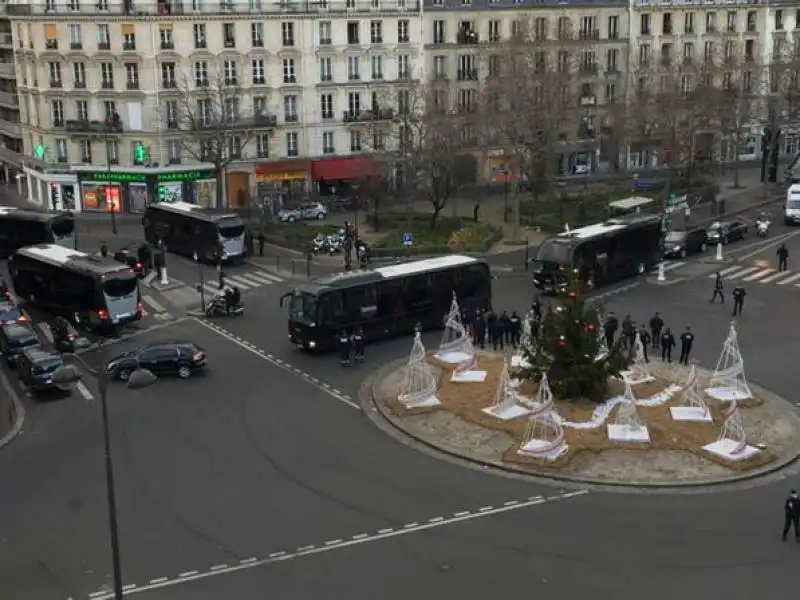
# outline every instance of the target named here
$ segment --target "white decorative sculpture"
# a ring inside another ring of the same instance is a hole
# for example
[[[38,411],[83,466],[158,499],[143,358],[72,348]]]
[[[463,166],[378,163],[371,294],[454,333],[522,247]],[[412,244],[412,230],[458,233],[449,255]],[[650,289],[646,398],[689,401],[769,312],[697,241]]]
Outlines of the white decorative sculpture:
[[[637,406],[637,400],[633,393],[631,383],[626,382],[623,401],[619,404],[616,417],[614,423],[607,425],[607,431],[610,441],[625,442],[650,443],[649,429],[639,421]]]
[[[684,406],[671,407],[670,410],[673,420],[680,421],[711,422],[713,419],[706,403],[698,389],[699,379],[699,373],[694,363],[690,369],[689,374],[685,383],[680,390],[684,402]]]
[[[732,400],[725,413],[725,420],[718,440],[703,447],[707,451],[729,461],[740,461],[748,459],[759,453],[759,449],[747,444],[746,434],[737,401]]]
[[[526,433],[518,450],[519,454],[541,459],[554,460],[568,450],[563,429],[559,421],[554,415],[553,398],[547,377],[543,375],[541,379]]]
[[[477,370],[478,365],[477,354],[470,338],[465,336],[461,346],[460,355],[461,353],[461,360],[457,362],[452,374],[451,381],[461,383],[479,383],[485,381],[487,375],[487,371]]]
[[[635,336],[633,347],[633,361],[629,369],[621,373],[623,381],[627,384],[634,385],[651,381],[655,379],[651,374],[645,358],[644,347],[638,331]]]
[[[499,380],[494,405],[483,409],[485,413],[502,420],[510,420],[532,413],[531,402],[516,391],[508,371],[508,365],[504,363],[503,371]]]
[[[738,344],[738,338],[734,322],[731,322],[729,333],[724,343],[722,351],[715,370],[709,381],[708,388],[704,391],[708,396],[723,402],[740,401],[753,397],[745,378],[744,363]]]
[[[398,398],[408,409],[435,406],[441,403],[436,396],[437,380],[425,358],[425,349],[421,339],[421,334],[418,330],[415,335],[411,352]]]
[[[474,351],[471,354],[464,344],[469,343],[470,349],[469,337],[468,333],[463,323],[461,322],[460,311],[455,293],[453,293],[452,301],[450,309],[445,319],[443,336],[440,345],[439,350],[435,356],[443,362],[454,364],[461,363],[470,358]]]
[[[598,348],[597,353],[594,360],[597,362],[604,360],[609,356],[610,350],[607,344],[605,333],[602,327],[598,327]]]

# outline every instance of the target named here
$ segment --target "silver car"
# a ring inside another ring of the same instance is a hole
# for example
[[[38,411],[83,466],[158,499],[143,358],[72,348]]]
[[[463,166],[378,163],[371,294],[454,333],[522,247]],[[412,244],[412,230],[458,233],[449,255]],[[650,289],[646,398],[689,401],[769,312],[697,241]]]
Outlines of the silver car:
[[[327,215],[327,210],[324,205],[318,202],[315,202],[302,205],[293,209],[285,209],[280,211],[278,216],[281,221],[289,223],[302,220],[324,220]]]

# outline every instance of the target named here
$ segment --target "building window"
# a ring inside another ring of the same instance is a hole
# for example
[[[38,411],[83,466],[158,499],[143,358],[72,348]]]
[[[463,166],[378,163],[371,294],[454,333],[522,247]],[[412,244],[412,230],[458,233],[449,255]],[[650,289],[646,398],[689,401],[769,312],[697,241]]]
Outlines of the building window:
[[[640,35],[651,35],[651,14],[642,14],[640,17]]]
[[[377,129],[372,132],[372,149],[377,151],[378,150],[385,150],[385,135],[383,131]]]
[[[358,56],[347,56],[348,80],[351,81],[355,81],[360,80],[360,61]]]
[[[618,71],[618,58],[619,54],[617,49],[609,49],[607,52],[607,71],[611,73]]]
[[[284,96],[284,120],[287,122],[298,122],[297,105],[297,97],[293,95]]]
[[[86,72],[85,63],[79,62],[73,64],[73,69],[74,87],[81,89],[86,88]]]
[[[294,28],[294,24],[291,22],[284,22],[281,24],[282,36],[282,45],[285,47],[293,47],[295,43]]]
[[[159,27],[160,46],[162,50],[169,50],[174,49],[174,42],[172,26],[168,24],[164,24]]]
[[[375,44],[379,44],[383,42],[382,29],[382,21],[374,20],[370,22],[370,39],[371,43]]]
[[[371,56],[371,78],[374,80],[383,80],[383,56]]]
[[[727,14],[726,25],[727,32],[734,33],[737,31],[737,12],[733,11],[729,11]]]
[[[194,71],[195,87],[209,87],[209,82],[208,65],[207,61],[196,61],[194,64]]]
[[[236,48],[236,38],[235,27],[234,23],[222,23],[224,48]]]
[[[194,43],[195,49],[203,49],[207,48],[207,44],[206,25],[201,23],[197,24],[197,23],[193,25],[193,31]]]
[[[706,33],[713,33],[717,31],[716,16],[716,12],[707,12],[706,15]]]
[[[56,162],[61,163],[68,163],[68,148],[66,139],[55,139],[56,158]]]
[[[356,92],[349,92],[348,95],[348,114],[353,117],[356,117],[361,114],[360,93]]]
[[[265,68],[265,63],[264,59],[259,58],[251,60],[252,84],[255,85],[263,85],[266,83]]]
[[[330,21],[321,21],[319,24],[319,45],[328,45],[332,44],[331,23]]]
[[[330,82],[333,80],[332,71],[332,57],[321,57],[319,62],[320,68],[320,82]]]
[[[684,14],[684,33],[692,36],[695,32],[695,13],[689,12]]]
[[[167,152],[168,160],[169,164],[181,164],[181,140],[173,138],[167,141]]]
[[[231,98],[225,98],[223,105],[223,114],[224,122],[228,124],[234,124],[239,121],[240,113],[240,99],[236,96]]]
[[[672,17],[671,13],[664,13],[662,17],[662,35],[673,35],[673,24]]]
[[[81,28],[80,24],[70,24],[69,28],[70,48],[74,50],[82,49],[83,46],[82,41],[82,35]]]
[[[397,59],[397,71],[398,79],[407,79],[411,77],[410,55],[399,55]]]
[[[500,41],[500,20],[489,20],[488,41],[491,43],[496,43]]]
[[[333,94],[321,94],[320,99],[321,115],[322,119],[333,119],[334,117]]]
[[[61,63],[57,62],[49,62],[48,67],[50,82],[50,87],[63,87],[62,78]]]
[[[322,135],[322,154],[335,154],[335,147],[334,132],[329,131],[325,131]]]
[[[447,74],[446,63],[446,56],[438,55],[434,57],[434,71],[435,77],[440,78],[445,78]]]
[[[212,121],[212,116],[211,103],[209,99],[198,99],[196,105],[195,117],[201,126],[209,126]]]
[[[101,63],[101,87],[104,89],[114,89],[113,63]]]
[[[161,65],[162,87],[166,89],[177,88],[176,71],[176,64],[173,62],[163,62]]]
[[[264,48],[264,34],[263,23],[251,23],[251,46],[254,48]]]
[[[110,40],[110,33],[108,24],[98,24],[98,49],[103,50],[109,50],[111,45]]]
[[[54,24],[49,24],[44,26],[45,48],[49,50],[58,50],[58,39],[57,26]],[[31,37],[29,29],[29,40]],[[55,7],[53,7],[52,11],[55,11]]]
[[[608,39],[613,40],[619,39],[619,16],[609,16],[608,19],[608,29],[607,33]]]
[[[54,100],[51,104],[51,113],[52,125],[55,127],[63,127],[65,123],[63,102],[60,100]]]
[[[232,160],[236,159],[240,159],[242,155],[242,141],[241,137],[237,135],[232,135],[228,140],[228,158]]]
[[[362,137],[361,132],[357,130],[350,131],[350,151],[354,153],[362,151]]]
[[[114,165],[119,164],[118,144],[116,140],[106,140],[105,144],[106,156],[106,163],[109,165]]]
[[[269,158],[269,137],[267,133],[262,133],[255,136],[256,148],[256,152],[257,158]]]
[[[165,106],[164,113],[165,117],[166,125],[168,129],[177,129],[179,116],[178,107],[177,101],[173,100],[165,102]]]
[[[285,58],[282,62],[283,68],[283,82],[286,84],[294,84],[298,81],[296,79],[295,68],[295,63],[294,59],[289,58]]]
[[[231,60],[227,60],[223,62],[224,81],[225,85],[230,86],[234,86],[238,85],[237,69],[237,65],[235,61]]]
[[[748,11],[746,20],[747,24],[747,32],[757,32],[757,15],[756,11]],[[800,12],[799,10],[796,20],[796,27],[800,27]]]
[[[360,42],[359,28],[360,24],[358,21],[351,21],[347,23],[347,44],[359,44]]]
[[[402,19],[397,22],[397,39],[398,43],[410,43],[410,36],[409,31],[410,29],[408,20]]]
[[[298,156],[298,134],[295,132],[290,132],[285,135],[286,147],[286,152],[287,156],[291,157]]]
[[[103,115],[106,120],[118,118],[118,114],[116,106],[116,102],[111,100],[107,100],[103,102]]]
[[[784,17],[783,10],[779,9],[775,11],[774,19],[775,25],[775,30],[780,31],[784,29]]]
[[[85,163],[93,163],[92,156],[92,144],[90,140],[84,139],[79,141],[80,151],[80,162]]]
[[[139,78],[138,63],[127,63],[124,65],[126,74],[126,85],[127,89],[139,89]]]
[[[435,20],[433,23],[433,44],[441,44],[445,43],[446,32],[445,21],[443,20]]]

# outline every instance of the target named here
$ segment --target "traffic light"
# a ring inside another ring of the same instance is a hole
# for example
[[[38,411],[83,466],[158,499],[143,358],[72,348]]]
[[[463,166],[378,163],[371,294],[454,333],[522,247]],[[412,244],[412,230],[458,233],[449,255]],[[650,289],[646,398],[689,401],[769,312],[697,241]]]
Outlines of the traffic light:
[[[137,143],[134,148],[134,160],[135,164],[144,164],[147,160],[147,151],[144,145],[140,143]]]

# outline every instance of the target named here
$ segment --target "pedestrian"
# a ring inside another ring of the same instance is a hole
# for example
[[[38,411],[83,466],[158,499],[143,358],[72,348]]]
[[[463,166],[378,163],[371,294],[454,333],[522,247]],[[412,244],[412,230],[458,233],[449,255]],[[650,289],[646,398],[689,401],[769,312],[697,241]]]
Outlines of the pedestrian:
[[[476,313],[474,324],[474,343],[483,350],[486,346],[486,338],[487,328],[485,316],[479,309]]]
[[[674,336],[668,326],[662,334],[660,339],[661,351],[661,357],[662,361],[672,362],[671,355],[672,349],[676,344]]]
[[[512,311],[510,318],[511,338],[511,343],[514,349],[517,349],[520,343],[522,327],[522,322],[516,311]]]
[[[108,254],[108,247],[105,241],[101,242],[100,250],[101,255],[103,258],[107,258]]]
[[[679,363],[688,366],[689,357],[693,345],[694,335],[691,331],[689,326],[687,326],[685,332],[680,336],[681,348]]]
[[[351,338],[348,334],[347,330],[342,330],[339,336],[338,342],[340,351],[340,359],[342,367],[349,367],[351,363],[351,350],[352,342]]]
[[[789,253],[786,247],[785,243],[781,243],[781,244],[777,250],[778,266],[778,272],[787,271],[787,265]]]
[[[652,346],[656,350],[659,346],[659,342],[664,323],[658,312],[655,312],[649,323],[650,327]]]
[[[610,312],[604,324],[604,332],[607,346],[610,350],[613,346],[617,330],[619,326],[618,320],[613,312]]]
[[[264,256],[264,252],[265,238],[263,231],[259,231],[257,238],[258,243],[259,255],[259,256],[263,257]]]
[[[498,322],[500,326],[503,339],[505,345],[510,345],[511,341],[511,327],[510,318],[506,310],[502,314],[499,318]]]
[[[537,320],[541,320],[542,310],[541,303],[539,299],[538,294],[532,302],[531,309],[533,313]]]
[[[746,291],[742,286],[738,286],[733,289],[734,307],[732,315],[734,316],[741,315],[743,307],[744,300],[746,295]]]
[[[162,277],[162,272],[164,264],[164,257],[162,253],[158,252],[153,255],[153,261],[156,272],[156,278],[160,281]]]
[[[789,531],[793,526],[796,540],[800,544],[800,499],[796,490],[791,490],[790,494],[786,501],[784,506],[785,514],[785,519],[782,537],[782,541],[786,541]]]
[[[634,348],[637,332],[637,327],[636,322],[632,320],[628,333],[627,338],[627,346],[632,352]]]
[[[354,359],[356,363],[360,363],[364,362],[365,337],[362,328],[358,327],[352,337],[353,353]]]
[[[494,338],[495,332],[497,328],[497,322],[498,318],[496,314],[491,307],[490,307],[485,317],[486,322],[486,326],[488,338],[488,343],[496,345]]]
[[[713,304],[718,296],[723,305],[725,301],[723,290],[723,283],[721,274],[718,270],[716,273],[713,291],[711,299],[708,301]]]
[[[651,336],[644,325],[642,325],[639,331],[640,340],[642,344],[643,354],[644,360],[649,363],[648,349],[651,344]]]
[[[501,317],[494,321],[494,327],[490,330],[487,324],[487,329],[492,341],[493,350],[497,351],[499,345],[499,350],[504,351],[505,327],[504,322]]]
[[[245,234],[245,239],[247,254],[249,256],[253,256],[254,252],[254,244],[255,238],[252,231],[248,228]]]
[[[632,320],[630,315],[626,315],[622,322],[622,333],[621,338],[623,349],[627,349],[629,346],[629,342],[631,338],[631,332],[635,330],[635,326]]]

